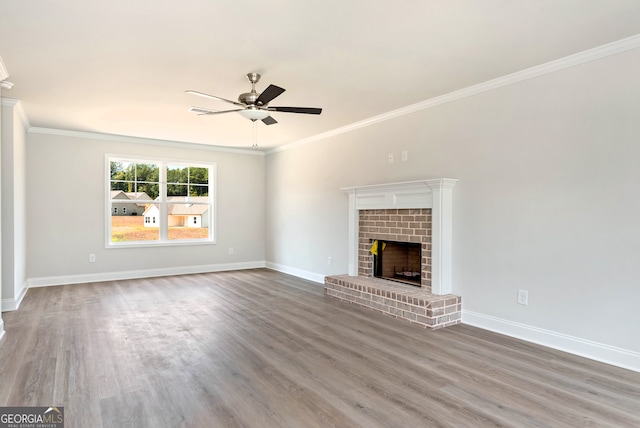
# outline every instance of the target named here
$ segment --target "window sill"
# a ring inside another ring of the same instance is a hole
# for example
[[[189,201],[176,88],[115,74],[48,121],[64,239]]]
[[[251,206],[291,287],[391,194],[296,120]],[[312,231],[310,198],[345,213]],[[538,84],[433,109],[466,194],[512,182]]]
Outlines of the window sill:
[[[144,242],[120,243],[107,243],[105,247],[106,249],[125,248],[143,248],[166,247],[189,246],[216,245],[216,240],[181,240],[179,241],[149,241],[148,243]]]

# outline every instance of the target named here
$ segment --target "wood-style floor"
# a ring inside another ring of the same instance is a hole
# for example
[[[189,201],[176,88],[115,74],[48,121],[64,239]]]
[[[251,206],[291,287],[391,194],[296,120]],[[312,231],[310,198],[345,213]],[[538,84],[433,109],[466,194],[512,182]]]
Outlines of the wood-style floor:
[[[64,406],[67,427],[445,427],[507,426],[512,427],[640,427],[640,373],[628,371],[463,325],[432,332],[385,315],[325,297],[321,285],[260,268],[255,270],[30,289],[18,311],[3,314],[7,336],[0,345],[0,406]]]

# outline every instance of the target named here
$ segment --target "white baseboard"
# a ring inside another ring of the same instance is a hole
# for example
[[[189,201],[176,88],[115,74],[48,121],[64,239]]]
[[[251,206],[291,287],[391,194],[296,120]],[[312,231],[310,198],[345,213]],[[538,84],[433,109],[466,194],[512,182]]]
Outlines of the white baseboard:
[[[21,303],[25,296],[28,289],[28,285],[24,284],[17,298],[10,298],[2,299],[1,304],[0,310],[3,312],[14,311],[18,309]]]
[[[325,275],[303,270],[279,264],[271,262],[266,262],[265,267],[280,272],[322,284],[324,284],[324,279]]]
[[[640,372],[640,353],[556,332],[471,311],[462,310],[462,323],[470,325],[520,339],[566,352],[633,371]]]
[[[261,268],[265,267],[265,261],[254,261],[250,262],[244,262],[220,264],[180,267],[149,269],[134,271],[107,272],[103,273],[33,278],[28,279],[27,283],[29,288],[36,287],[55,286],[73,284],[132,279],[178,275],[202,273]]]

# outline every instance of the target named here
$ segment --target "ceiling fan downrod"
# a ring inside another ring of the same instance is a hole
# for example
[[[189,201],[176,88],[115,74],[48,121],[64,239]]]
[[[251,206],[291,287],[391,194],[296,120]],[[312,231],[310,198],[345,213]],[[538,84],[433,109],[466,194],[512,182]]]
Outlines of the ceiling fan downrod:
[[[255,89],[255,85],[260,79],[261,75],[257,73],[248,73],[247,78],[250,82],[252,84],[252,88],[250,92],[239,94],[238,101],[245,104],[249,106],[255,106],[257,100],[259,96]]]

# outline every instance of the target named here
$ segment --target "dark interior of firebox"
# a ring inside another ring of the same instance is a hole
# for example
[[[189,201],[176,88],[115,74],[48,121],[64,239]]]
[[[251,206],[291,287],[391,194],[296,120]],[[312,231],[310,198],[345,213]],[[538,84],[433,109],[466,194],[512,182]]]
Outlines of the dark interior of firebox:
[[[417,243],[413,243],[389,241],[378,241],[377,246],[377,255],[374,255],[374,276],[377,277],[406,283],[419,286],[421,285],[421,244]]]

